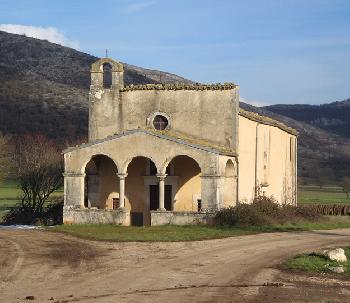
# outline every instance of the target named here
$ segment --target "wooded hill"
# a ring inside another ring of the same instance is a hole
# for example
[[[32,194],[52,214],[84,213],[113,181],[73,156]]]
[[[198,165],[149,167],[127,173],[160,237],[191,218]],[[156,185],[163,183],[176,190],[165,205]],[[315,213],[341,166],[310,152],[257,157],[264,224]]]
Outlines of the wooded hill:
[[[8,33],[0,31],[0,131],[5,134],[38,133],[43,133],[54,139],[72,141],[87,138],[88,116],[88,96],[90,81],[90,66],[97,58],[88,54],[84,53],[46,41]],[[281,106],[269,108],[258,108],[242,103],[243,108],[266,115],[279,120],[300,131],[299,146],[299,173],[303,180],[309,182],[316,182],[320,175],[334,182],[341,180],[344,175],[350,175],[350,145],[346,138],[350,137],[348,132],[337,127],[325,127],[325,123],[317,124],[317,118],[313,119],[311,109],[306,120],[302,112],[298,114],[298,108],[293,109],[293,116],[288,110],[281,112]],[[123,63],[125,68],[125,84],[193,82],[189,80],[170,73],[146,69]]]

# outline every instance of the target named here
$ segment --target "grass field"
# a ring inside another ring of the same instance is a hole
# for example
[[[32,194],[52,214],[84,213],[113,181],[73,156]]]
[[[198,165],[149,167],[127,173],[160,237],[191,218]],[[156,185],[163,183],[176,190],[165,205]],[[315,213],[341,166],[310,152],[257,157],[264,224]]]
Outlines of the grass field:
[[[18,183],[14,180],[7,180],[5,181],[0,183],[0,221],[5,212],[9,210],[13,207],[18,203],[20,202],[21,191],[18,186]],[[63,189],[61,189],[52,194],[55,196],[59,196],[63,195]]]
[[[334,267],[343,266],[345,270],[344,275],[350,275],[350,247],[345,247],[345,254],[349,260],[343,263],[332,261],[325,257],[321,255],[315,254],[305,254],[297,256],[286,261],[282,264],[282,268],[294,271],[316,272],[319,273],[328,273],[332,272],[327,268],[329,266]]]
[[[327,218],[324,222],[314,223],[307,222],[303,223],[277,225],[255,226],[243,228],[233,227],[220,227],[200,225],[188,226],[180,226],[172,225],[145,227],[128,226],[128,227],[114,225],[104,224],[76,225],[61,225],[47,228],[49,231],[62,232],[82,238],[93,240],[120,242],[131,242],[135,241],[142,242],[163,242],[186,241],[206,240],[210,239],[221,238],[251,234],[271,232],[290,232],[294,231],[321,230],[341,228],[350,228],[350,218],[339,217],[341,218]]]
[[[326,186],[321,189],[317,186],[300,186],[298,190],[298,203],[302,204],[317,203],[349,203],[350,205],[350,200],[343,191],[341,187],[331,186]],[[0,220],[4,213],[20,201],[19,199],[21,192],[16,181],[12,180],[8,180],[0,183]],[[63,195],[63,188],[54,193],[54,195]]]
[[[306,204],[315,203],[313,204],[322,203],[349,203],[350,205],[350,200],[342,189],[341,187],[333,186],[324,186],[321,190],[319,186],[299,186],[298,191],[298,204]]]

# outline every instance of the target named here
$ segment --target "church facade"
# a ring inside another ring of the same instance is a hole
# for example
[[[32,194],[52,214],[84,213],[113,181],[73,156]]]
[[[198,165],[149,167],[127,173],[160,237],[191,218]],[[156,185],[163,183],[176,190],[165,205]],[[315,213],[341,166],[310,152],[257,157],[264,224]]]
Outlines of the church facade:
[[[124,73],[122,64],[105,57],[94,63],[91,68],[91,84],[89,98],[89,143],[64,150],[65,169],[64,178],[64,223],[111,223],[127,225],[189,224],[206,221],[216,210],[242,203],[251,203],[257,194],[272,196],[281,203],[296,204],[297,184],[297,135],[296,131],[277,121],[239,108],[239,87],[231,83],[210,85],[194,84],[172,84],[124,85]]]

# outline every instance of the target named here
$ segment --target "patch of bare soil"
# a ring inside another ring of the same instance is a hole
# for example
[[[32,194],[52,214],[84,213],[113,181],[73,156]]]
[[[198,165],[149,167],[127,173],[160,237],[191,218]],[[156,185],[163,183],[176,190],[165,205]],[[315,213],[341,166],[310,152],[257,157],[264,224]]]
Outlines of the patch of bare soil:
[[[8,303],[17,302],[81,302],[85,303],[96,302],[225,302],[327,302],[350,302],[349,281],[336,279],[335,277],[316,277],[279,271],[275,268],[283,260],[296,254],[307,252],[326,246],[350,245],[350,229],[343,230],[263,234],[206,241],[175,243],[110,243],[81,240],[67,235],[35,230],[0,230],[0,302]]]
[[[299,273],[283,272],[279,274],[278,278],[281,283],[284,283],[285,287],[273,288],[260,288],[258,296],[249,301],[250,303],[267,302],[315,302],[350,302],[350,279],[348,279],[331,275],[314,275]]]

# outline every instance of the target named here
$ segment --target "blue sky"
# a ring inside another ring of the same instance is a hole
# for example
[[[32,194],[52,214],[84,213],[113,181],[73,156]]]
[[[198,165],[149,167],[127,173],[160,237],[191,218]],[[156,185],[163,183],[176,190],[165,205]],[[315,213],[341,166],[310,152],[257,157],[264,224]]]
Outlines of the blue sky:
[[[78,48],[82,51],[98,56],[103,56],[107,47],[111,58],[139,66],[171,72],[199,82],[234,82],[240,85],[242,98],[254,104],[299,103],[310,103],[317,104],[350,98],[350,0],[199,0],[68,0],[53,1],[45,0],[0,0],[0,29],[7,29],[9,24],[13,27],[19,25],[30,26],[30,30],[37,34],[48,35],[57,42]]]

